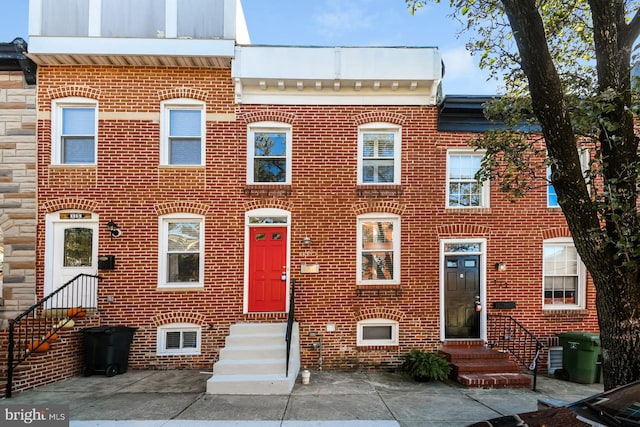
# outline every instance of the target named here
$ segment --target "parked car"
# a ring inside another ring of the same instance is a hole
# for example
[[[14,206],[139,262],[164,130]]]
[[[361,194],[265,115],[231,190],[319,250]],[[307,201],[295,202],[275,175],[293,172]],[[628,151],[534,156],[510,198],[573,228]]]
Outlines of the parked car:
[[[640,427],[640,380],[587,398],[568,405],[520,414],[501,417],[472,424],[468,427],[577,427],[593,426],[600,427],[618,426],[627,427]]]

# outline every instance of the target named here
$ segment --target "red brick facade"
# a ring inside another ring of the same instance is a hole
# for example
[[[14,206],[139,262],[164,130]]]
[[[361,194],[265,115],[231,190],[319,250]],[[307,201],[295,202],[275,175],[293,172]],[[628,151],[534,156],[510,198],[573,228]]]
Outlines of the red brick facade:
[[[37,287],[41,296],[44,286],[46,215],[61,210],[84,210],[100,215],[99,254],[116,256],[116,269],[101,271],[99,302],[101,323],[138,327],[131,351],[130,368],[183,368],[211,369],[231,324],[244,321],[282,321],[286,314],[243,314],[245,238],[245,212],[261,208],[277,208],[291,212],[290,275],[297,280],[296,317],[300,323],[302,366],[317,367],[318,352],[312,349],[313,333],[323,335],[323,359],[325,368],[381,367],[396,364],[398,354],[414,347],[434,349],[440,345],[440,243],[442,239],[486,239],[486,309],[490,312],[511,315],[542,339],[567,330],[597,331],[593,284],[588,282],[584,311],[551,311],[542,309],[542,240],[570,236],[560,210],[547,208],[545,183],[526,197],[512,204],[491,184],[490,208],[458,210],[445,208],[447,149],[466,147],[470,134],[437,132],[437,106],[293,106],[236,104],[229,69],[129,67],[41,66],[38,75],[38,194]],[[204,288],[174,291],[158,288],[158,216],[181,212],[205,215]],[[356,284],[356,216],[376,212],[401,216],[401,284],[373,287]],[[51,166],[51,102],[69,96],[87,97],[98,102],[98,166]],[[160,102],[175,98],[188,98],[206,102],[206,167],[160,167]],[[283,192],[270,186],[246,186],[247,124],[261,121],[285,122],[292,127],[292,183]],[[357,185],[357,126],[374,122],[385,122],[402,127],[401,185],[384,192],[364,190]],[[202,326],[201,356],[156,356],[156,327],[176,321]],[[357,321],[382,318],[399,322],[399,346],[388,347],[357,347],[356,340]],[[123,236],[111,240],[105,224],[113,219],[123,231]],[[321,267],[318,274],[300,274],[300,265],[317,263]],[[493,310],[493,301],[515,301],[514,310]],[[500,260],[508,262],[508,272],[497,272],[491,267]],[[305,236],[313,238],[310,247],[300,243]],[[336,331],[327,333],[326,324],[335,323]]]

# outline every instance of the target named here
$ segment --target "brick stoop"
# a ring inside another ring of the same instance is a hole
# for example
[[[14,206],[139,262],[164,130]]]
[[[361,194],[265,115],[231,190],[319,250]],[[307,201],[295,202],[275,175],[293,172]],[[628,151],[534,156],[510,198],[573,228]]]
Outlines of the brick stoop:
[[[520,373],[521,369],[517,363],[511,360],[508,353],[501,352],[485,347],[484,341],[458,341],[446,342],[439,351],[452,365],[451,378],[466,387],[487,388],[527,388],[532,386],[531,376]]]

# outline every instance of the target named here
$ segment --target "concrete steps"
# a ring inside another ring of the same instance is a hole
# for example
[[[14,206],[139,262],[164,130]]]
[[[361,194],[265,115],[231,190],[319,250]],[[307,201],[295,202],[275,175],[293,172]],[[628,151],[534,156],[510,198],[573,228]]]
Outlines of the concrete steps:
[[[486,348],[482,341],[467,341],[457,342],[445,342],[440,352],[452,365],[451,378],[466,387],[487,388],[527,388],[532,386],[532,378],[528,375],[521,374],[521,368],[517,363],[510,359],[509,354]]]
[[[213,375],[207,382],[207,394],[290,394],[298,374],[300,366],[299,331],[297,321],[293,327],[288,377],[286,373],[286,323],[239,323],[231,326],[229,336],[226,337],[225,346],[220,352],[219,360],[214,364]]]

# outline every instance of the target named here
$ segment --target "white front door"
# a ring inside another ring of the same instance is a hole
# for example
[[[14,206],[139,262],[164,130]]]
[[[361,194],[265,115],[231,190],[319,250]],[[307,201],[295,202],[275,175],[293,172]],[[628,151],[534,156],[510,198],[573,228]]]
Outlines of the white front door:
[[[57,212],[48,216],[47,221],[45,275],[45,297],[64,285],[80,274],[97,275],[98,243],[98,220],[97,215],[86,212]],[[97,292],[93,286],[81,286],[61,293],[51,302],[50,307],[74,307],[78,306],[91,307],[97,307]]]

